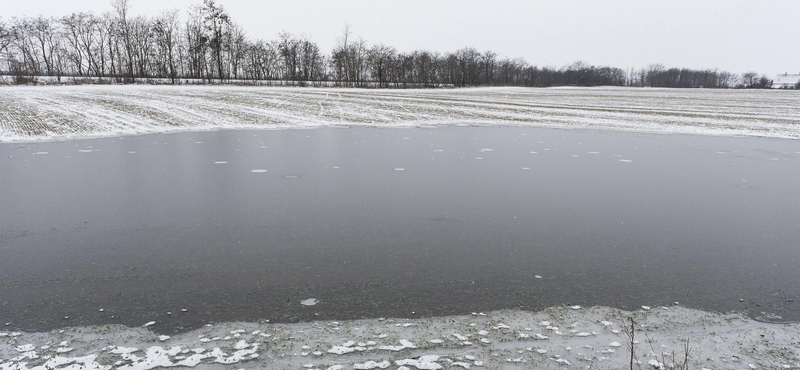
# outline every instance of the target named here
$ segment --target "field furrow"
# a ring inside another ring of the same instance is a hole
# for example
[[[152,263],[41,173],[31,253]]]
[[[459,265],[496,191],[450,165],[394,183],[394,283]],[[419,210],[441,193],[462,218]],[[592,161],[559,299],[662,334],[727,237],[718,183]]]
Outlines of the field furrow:
[[[484,88],[441,90],[392,90],[207,86],[65,86],[61,87],[0,87],[0,142],[41,141],[165,132],[215,130],[226,129],[270,129],[351,126],[405,127],[427,125],[518,125],[714,135],[733,135],[800,138],[800,93],[789,91],[615,88]]]

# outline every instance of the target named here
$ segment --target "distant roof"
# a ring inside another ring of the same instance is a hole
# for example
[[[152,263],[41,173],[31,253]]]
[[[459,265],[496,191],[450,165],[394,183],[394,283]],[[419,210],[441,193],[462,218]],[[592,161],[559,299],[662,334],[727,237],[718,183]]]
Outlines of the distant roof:
[[[780,74],[776,75],[775,80],[774,78],[773,84],[777,83],[786,84],[795,84],[799,82],[800,82],[800,74],[793,74],[783,73],[785,74]]]

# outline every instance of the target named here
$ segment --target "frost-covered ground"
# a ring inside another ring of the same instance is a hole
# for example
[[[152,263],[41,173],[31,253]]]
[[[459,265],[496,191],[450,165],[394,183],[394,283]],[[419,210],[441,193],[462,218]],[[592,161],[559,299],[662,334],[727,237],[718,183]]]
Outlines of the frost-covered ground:
[[[674,363],[683,364],[685,340],[689,341],[689,369],[795,369],[800,367],[800,324],[767,324],[752,321],[741,316],[716,314],[676,306],[644,308],[636,312],[622,312],[609,308],[556,307],[539,312],[507,311],[425,319],[378,319],[340,322],[327,321],[299,324],[241,323],[211,324],[201,329],[171,337],[155,334],[148,329],[159,323],[143,323],[142,327],[105,326],[70,328],[43,333],[0,332],[0,369],[118,369],[139,370],[171,367],[224,368],[309,369],[430,369],[561,368],[612,369],[628,368],[630,359],[629,338],[623,326],[629,316],[635,318],[636,328],[633,344],[639,369],[669,368]]]
[[[744,135],[791,138],[800,138],[800,93],[788,91],[618,88],[499,88],[392,90],[208,86],[127,86],[0,87],[0,142],[54,140],[163,132],[233,129],[299,128],[337,126],[369,126],[388,127],[429,126],[455,124],[493,125],[497,124],[581,128],[598,128],[635,131],[721,135]]]

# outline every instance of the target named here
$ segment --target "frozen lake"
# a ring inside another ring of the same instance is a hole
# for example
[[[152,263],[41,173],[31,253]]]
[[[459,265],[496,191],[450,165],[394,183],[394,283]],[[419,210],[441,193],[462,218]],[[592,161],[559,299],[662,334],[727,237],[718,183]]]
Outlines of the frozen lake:
[[[0,143],[0,320],[12,324],[6,329],[41,330],[67,326],[114,323],[138,326],[154,319],[154,330],[165,333],[190,330],[208,322],[268,319],[279,322],[384,317],[412,318],[511,308],[534,310],[563,304],[619,306],[624,309],[673,304],[708,310],[740,311],[766,321],[797,321],[800,315],[800,141],[787,139],[668,135],[523,127],[450,127],[430,129],[333,128],[273,131],[228,131],[149,135],[56,142]]]

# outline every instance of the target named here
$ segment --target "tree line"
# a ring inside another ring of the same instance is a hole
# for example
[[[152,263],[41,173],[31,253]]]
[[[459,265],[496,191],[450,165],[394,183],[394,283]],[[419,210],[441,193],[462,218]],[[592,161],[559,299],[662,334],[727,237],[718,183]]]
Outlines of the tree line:
[[[129,0],[113,0],[112,10],[99,15],[89,12],[81,12],[62,17],[15,17],[8,20],[0,19],[0,73],[13,76],[17,83],[26,83],[40,76],[50,76],[61,82],[62,77],[103,78],[107,81],[122,83],[159,79],[172,83],[186,81],[244,83],[248,81],[286,81],[296,85],[313,84],[360,87],[517,86],[541,87],[556,86],[636,86],[698,88],[763,88],[771,86],[771,80],[754,72],[739,75],[725,71],[666,68],[658,63],[641,69],[623,69],[577,62],[560,68],[531,65],[521,58],[500,57],[497,53],[468,47],[452,52],[441,53],[423,50],[402,52],[383,44],[370,45],[362,38],[354,37],[349,26],[345,26],[332,51],[326,54],[309,38],[282,32],[273,40],[251,39],[220,5],[212,0],[191,7],[182,20],[178,10],[168,10],[155,17],[131,16]]]

